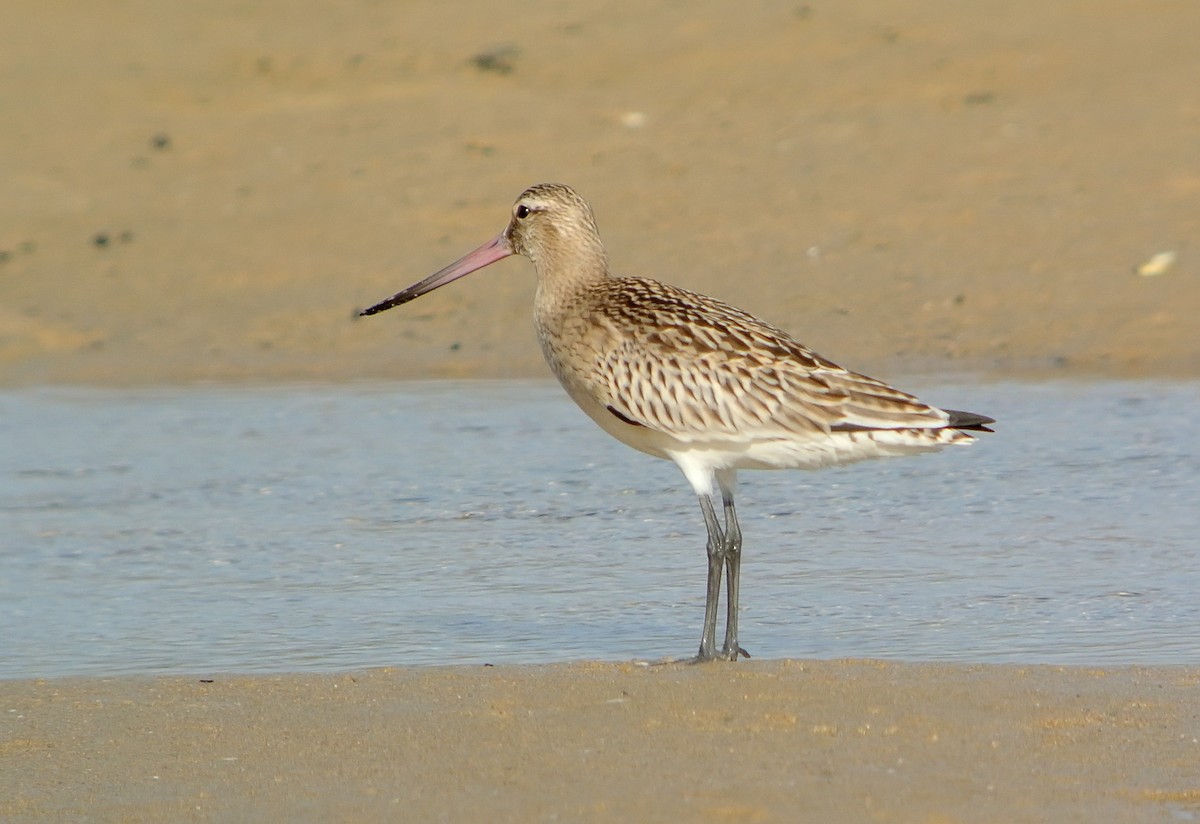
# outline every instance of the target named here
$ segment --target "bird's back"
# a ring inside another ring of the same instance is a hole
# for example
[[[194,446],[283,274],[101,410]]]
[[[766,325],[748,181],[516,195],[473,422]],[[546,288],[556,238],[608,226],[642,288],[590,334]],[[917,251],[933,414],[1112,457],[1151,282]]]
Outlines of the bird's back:
[[[846,370],[816,354],[782,331],[720,301],[648,278],[608,278],[588,285],[560,317],[538,324],[548,361],[569,389],[584,390],[618,417],[684,441],[778,439],[824,437],[838,433],[944,429],[953,425],[949,414],[874,379]]]

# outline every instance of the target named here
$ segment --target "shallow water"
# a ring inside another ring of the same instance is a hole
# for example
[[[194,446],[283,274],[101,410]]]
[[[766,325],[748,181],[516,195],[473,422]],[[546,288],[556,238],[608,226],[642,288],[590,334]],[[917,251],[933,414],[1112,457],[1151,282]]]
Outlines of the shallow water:
[[[600,432],[549,382],[111,391],[56,388],[0,391],[0,678],[140,673],[277,672],[408,664],[684,657],[695,652],[703,609],[704,527],[695,499],[673,465],[632,452]],[[935,403],[992,414],[999,430],[973,447],[819,472],[742,472],[739,506],[744,536],[742,645],[760,657],[876,657],[912,660],[1121,664],[1200,662],[1200,443],[1191,420],[1200,406],[1200,382],[941,384],[900,382]]]

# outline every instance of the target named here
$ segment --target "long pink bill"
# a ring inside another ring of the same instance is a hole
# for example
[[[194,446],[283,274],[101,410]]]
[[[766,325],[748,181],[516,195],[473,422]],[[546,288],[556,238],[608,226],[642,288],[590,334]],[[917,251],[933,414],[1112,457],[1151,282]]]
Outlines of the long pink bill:
[[[495,238],[423,280],[409,287],[387,299],[361,311],[359,316],[369,316],[408,302],[416,298],[497,261],[514,254],[506,235],[502,233]]]

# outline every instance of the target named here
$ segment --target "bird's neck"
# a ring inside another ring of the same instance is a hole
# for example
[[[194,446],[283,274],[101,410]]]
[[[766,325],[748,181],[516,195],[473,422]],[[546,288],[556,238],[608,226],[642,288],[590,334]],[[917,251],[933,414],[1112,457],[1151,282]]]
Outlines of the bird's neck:
[[[537,275],[537,294],[536,301],[538,313],[547,317],[567,312],[584,297],[595,284],[609,278],[607,259],[602,247],[590,248],[576,247],[568,251],[547,249],[533,261]]]

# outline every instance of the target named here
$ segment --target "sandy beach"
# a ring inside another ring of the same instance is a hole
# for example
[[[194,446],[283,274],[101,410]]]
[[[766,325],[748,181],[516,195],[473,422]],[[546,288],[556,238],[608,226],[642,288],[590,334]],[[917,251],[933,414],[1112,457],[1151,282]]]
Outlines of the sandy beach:
[[[516,258],[387,316],[358,320],[355,311],[418,280],[501,230],[515,195],[539,180],[571,183],[592,202],[616,272],[653,276],[727,300],[767,319],[841,364],[881,377],[922,371],[995,377],[1200,376],[1200,56],[1196,2],[954,3],[639,4],[377,3],[52,3],[13,0],[0,36],[0,385],[104,385],[545,376],[530,320],[532,267]],[[757,660],[730,665],[610,664],[385,669],[330,675],[135,677],[0,682],[0,818],[15,821],[919,821],[923,822],[1200,820],[1200,671],[1193,666],[1109,669]]]
[[[1064,822],[1192,820],[1200,807],[1199,668],[1115,669],[894,664],[872,661],[749,661],[736,666],[577,664],[523,667],[400,668],[331,675],[0,682],[7,730],[0,752],[0,816],[12,821],[386,821],[595,821]]]
[[[1194,37],[1200,9],[1192,2],[1012,3],[986,11],[947,0],[923,3],[766,4],[736,11],[716,3],[652,10],[631,2],[556,4],[552,10],[517,4],[264,3],[172,7],[122,0],[99,7],[16,1],[0,39],[1,153],[6,171],[0,194],[0,382],[125,384],[200,381],[545,375],[529,319],[534,279],[527,263],[516,258],[399,313],[355,322],[353,312],[425,276],[501,230],[515,195],[535,181],[569,182],[592,201],[616,272],[653,276],[727,300],[764,317],[841,364],[872,374],[928,369],[1005,374],[1200,375],[1198,232],[1200,228],[1200,106]],[[1175,261],[1148,278],[1134,271],[1162,253]]]

